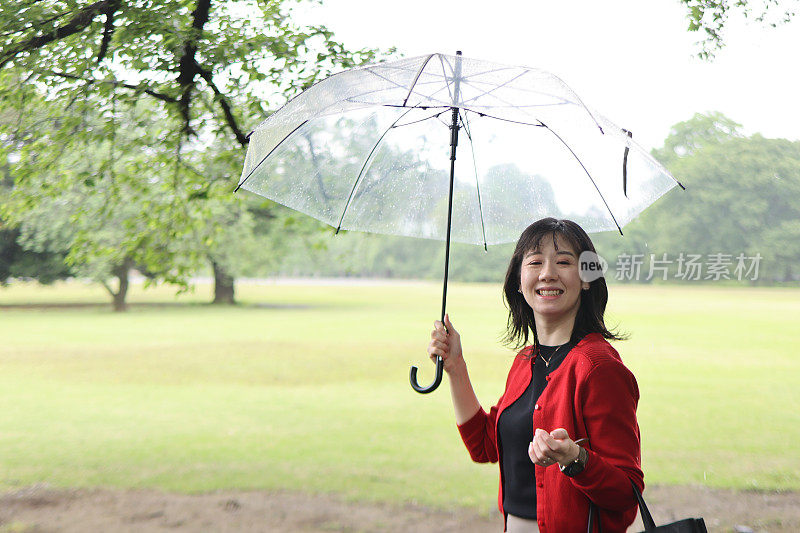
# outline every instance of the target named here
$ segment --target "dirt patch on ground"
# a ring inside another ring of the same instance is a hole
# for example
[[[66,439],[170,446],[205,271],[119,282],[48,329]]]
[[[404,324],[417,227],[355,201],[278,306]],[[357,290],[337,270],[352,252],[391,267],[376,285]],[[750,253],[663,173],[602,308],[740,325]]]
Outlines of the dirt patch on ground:
[[[200,495],[187,495],[138,490],[57,490],[42,486],[37,486],[0,495],[0,533],[95,532],[272,532],[448,532],[471,533],[502,531],[502,520],[497,512],[486,517],[470,511],[447,512],[409,505],[405,506],[346,502],[335,497],[282,492],[223,492]],[[649,487],[646,496],[657,523],[692,516],[704,516],[710,531],[800,532],[800,493],[735,492],[694,487]],[[641,523],[638,519],[630,531],[642,530]]]

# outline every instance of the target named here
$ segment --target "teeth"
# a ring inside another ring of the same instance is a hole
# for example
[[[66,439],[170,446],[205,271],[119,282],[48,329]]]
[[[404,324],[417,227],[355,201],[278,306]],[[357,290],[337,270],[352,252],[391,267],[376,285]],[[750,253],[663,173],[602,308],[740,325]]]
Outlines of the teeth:
[[[558,295],[563,291],[559,290],[540,290],[539,293],[540,294],[544,296],[556,296]]]

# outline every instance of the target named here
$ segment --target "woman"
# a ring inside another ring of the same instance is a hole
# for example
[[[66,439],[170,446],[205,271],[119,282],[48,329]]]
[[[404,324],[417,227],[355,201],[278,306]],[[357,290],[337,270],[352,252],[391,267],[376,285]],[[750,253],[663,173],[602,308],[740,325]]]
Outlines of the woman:
[[[502,397],[488,413],[481,407],[473,390],[462,353],[460,336],[446,315],[444,324],[436,320],[428,350],[432,358],[442,357],[449,380],[458,430],[474,462],[500,462],[499,507],[505,518],[507,531],[563,533],[586,532],[591,501],[596,505],[603,533],[624,532],[636,517],[636,502],[631,482],[644,489],[643,476],[640,466],[640,435],[635,413],[639,395],[636,380],[606,339],[620,339],[606,328],[603,317],[608,297],[605,279],[583,280],[578,266],[581,253],[595,250],[586,232],[574,222],[547,218],[534,223],[522,233],[508,267],[503,293],[509,310],[507,342],[523,347],[513,362]]]

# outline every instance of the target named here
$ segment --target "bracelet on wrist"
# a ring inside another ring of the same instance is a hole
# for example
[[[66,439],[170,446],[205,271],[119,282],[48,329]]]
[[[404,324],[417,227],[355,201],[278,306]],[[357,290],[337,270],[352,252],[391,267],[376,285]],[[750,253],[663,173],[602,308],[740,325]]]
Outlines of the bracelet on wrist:
[[[579,450],[578,457],[566,466],[559,465],[561,472],[568,477],[574,477],[584,471],[588,458],[588,453],[582,446],[578,446]]]

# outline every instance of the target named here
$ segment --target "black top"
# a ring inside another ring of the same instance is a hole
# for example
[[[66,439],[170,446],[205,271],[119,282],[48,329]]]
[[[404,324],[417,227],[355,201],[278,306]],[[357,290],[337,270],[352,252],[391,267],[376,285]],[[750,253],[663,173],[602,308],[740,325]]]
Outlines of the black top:
[[[557,368],[576,343],[570,342],[560,346],[540,346],[540,354],[531,360],[532,370],[532,379],[525,391],[516,401],[505,409],[498,420],[498,446],[501,462],[503,486],[503,508],[505,512],[524,518],[536,519],[536,487],[534,466],[528,454],[528,448],[533,436],[533,414],[534,406],[547,384],[546,376]],[[545,360],[549,360],[549,365],[545,365]]]

